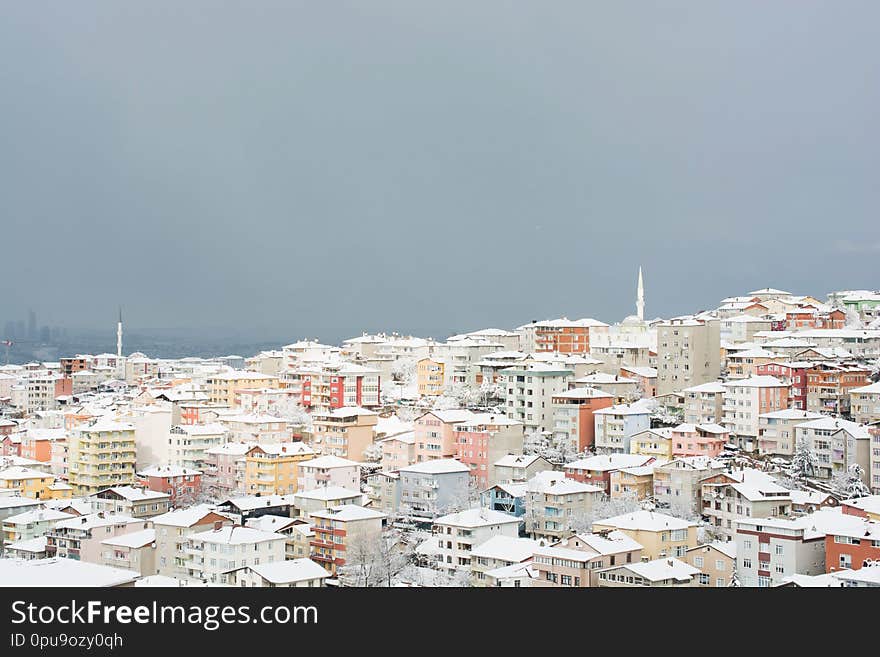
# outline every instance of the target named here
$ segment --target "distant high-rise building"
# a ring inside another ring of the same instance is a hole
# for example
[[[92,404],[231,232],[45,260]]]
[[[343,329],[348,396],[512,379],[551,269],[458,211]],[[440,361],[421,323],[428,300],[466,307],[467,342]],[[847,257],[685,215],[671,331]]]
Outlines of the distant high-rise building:
[[[15,334],[17,338],[22,339],[26,338],[25,326],[25,322],[22,320],[18,320],[15,325]]]
[[[37,337],[37,326],[36,313],[30,309],[28,317],[28,330],[27,335],[28,339],[35,340]]]
[[[42,326],[39,333],[39,338],[40,342],[45,343],[49,343],[51,340],[51,334],[49,326]]]
[[[4,333],[3,337],[6,339],[13,339],[18,337],[15,330],[15,323],[12,321],[6,321],[4,327]]]

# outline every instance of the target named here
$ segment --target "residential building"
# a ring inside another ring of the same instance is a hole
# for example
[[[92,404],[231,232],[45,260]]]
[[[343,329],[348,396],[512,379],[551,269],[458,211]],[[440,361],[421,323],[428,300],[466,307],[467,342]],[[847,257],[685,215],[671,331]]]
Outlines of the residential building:
[[[723,410],[724,396],[727,389],[720,381],[713,381],[686,388],[682,390],[685,399],[684,412],[684,422],[692,424],[715,423],[720,423],[724,415]]]
[[[132,486],[120,486],[106,489],[90,495],[88,499],[94,512],[102,511],[106,514],[128,515],[137,518],[149,518],[160,515],[169,511],[171,506],[171,495],[164,492],[154,491]]]
[[[649,428],[651,412],[647,406],[639,402],[631,404],[622,404],[600,409],[594,412],[595,434],[595,450],[603,450],[623,454],[630,454],[631,438],[638,433]]]
[[[642,546],[621,531],[611,531],[599,534],[579,533],[552,545],[536,549],[533,559],[533,568],[538,572],[534,585],[540,587],[592,587],[598,584],[598,573],[601,569],[622,564],[637,563],[641,560]]]
[[[667,322],[660,323],[657,327],[657,395],[661,395],[717,380],[720,376],[720,337],[718,319],[675,318]]]
[[[432,520],[452,509],[467,505],[474,485],[471,481],[470,468],[456,459],[434,459],[402,468],[398,472],[399,511],[406,516],[424,520]]]
[[[298,490],[299,464],[314,458],[314,451],[304,442],[296,442],[256,445],[245,454],[245,470],[244,489],[249,494],[273,494],[282,495],[294,493]]]
[[[525,533],[533,538],[558,540],[569,535],[573,528],[585,528],[590,514],[596,501],[602,499],[605,493],[602,487],[577,481],[559,472],[545,471],[537,474],[527,482],[525,524]]]
[[[474,508],[435,518],[432,531],[434,536],[428,540],[434,543],[434,553],[442,567],[451,573],[462,570],[470,572],[472,561],[472,552],[475,546],[481,545],[495,536],[504,536],[510,538],[518,538],[521,520],[508,514],[481,508]]]
[[[759,415],[758,453],[790,457],[794,455],[796,446],[795,439],[795,427],[800,424],[825,417],[821,414],[795,408],[788,408]]]
[[[559,393],[551,397],[554,424],[552,428],[556,444],[566,443],[570,451],[577,453],[582,453],[594,446],[595,438],[595,429],[594,412],[600,409],[611,407],[614,402],[614,396],[606,392],[590,387],[579,387]]]
[[[731,540],[726,542],[717,541],[696,546],[687,550],[684,561],[699,570],[697,577],[698,586],[719,588],[731,586],[736,566],[736,542]]]
[[[218,520],[211,530],[191,534],[183,551],[186,558],[186,568],[188,577],[216,584],[231,584],[234,580],[233,571],[242,567],[285,561],[286,537],[281,534],[266,532],[247,527],[225,525]]]
[[[354,505],[342,505],[312,513],[314,537],[310,542],[312,549],[311,559],[323,566],[332,575],[337,575],[340,567],[345,565],[347,555],[355,551],[364,549],[379,538],[388,517],[384,513]]]
[[[536,362],[521,366],[513,367],[501,370],[506,412],[507,416],[523,422],[526,431],[553,432],[555,424],[553,399],[568,389],[570,383],[574,378],[573,370]]]
[[[310,490],[323,486],[336,486],[360,491],[361,467],[359,463],[340,457],[327,455],[315,458],[298,463],[299,486],[297,490]]]
[[[724,417],[722,423],[729,429],[732,441],[741,448],[751,451],[757,448],[760,425],[759,416],[768,413],[788,408],[788,386],[772,376],[755,376],[728,382],[723,384],[727,390],[724,400]]]
[[[330,576],[325,568],[308,558],[298,558],[289,560],[246,566],[230,573],[231,585],[242,587],[299,588],[312,588],[325,586],[325,580]]]
[[[597,587],[691,587],[699,585],[697,577],[699,570],[685,562],[675,558],[662,558],[657,560],[615,566],[598,571],[597,576]]]
[[[697,545],[697,523],[684,520],[660,513],[649,511],[638,511],[595,521],[591,524],[593,532],[620,530],[643,547],[642,557],[649,560],[673,557],[684,557],[688,549]]]
[[[493,464],[506,454],[523,451],[524,429],[522,422],[492,413],[474,413],[470,418],[453,426],[453,439],[457,448],[457,460],[468,467],[475,484],[481,489],[496,483]]]
[[[373,444],[375,427],[378,420],[378,414],[372,410],[356,407],[341,407],[327,411],[314,413],[311,443],[316,452],[327,455],[332,455],[347,459],[362,460],[366,449]]]
[[[122,485],[128,485],[134,482],[136,455],[134,425],[105,418],[100,418],[90,424],[82,424],[73,430],[68,440],[68,483],[73,487],[75,495],[88,495],[107,488]]]
[[[180,578],[188,577],[187,563],[190,555],[184,554],[190,535],[212,529],[216,523],[232,525],[233,521],[229,518],[214,511],[209,506],[197,505],[188,508],[172,511],[152,518],[156,541],[156,565],[157,573],[164,576]]]

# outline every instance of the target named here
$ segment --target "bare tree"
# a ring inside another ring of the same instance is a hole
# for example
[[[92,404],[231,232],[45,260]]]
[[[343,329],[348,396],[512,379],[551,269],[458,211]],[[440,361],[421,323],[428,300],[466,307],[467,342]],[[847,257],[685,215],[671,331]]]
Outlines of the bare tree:
[[[353,587],[392,587],[397,577],[408,567],[414,563],[414,546],[403,531],[393,528],[385,529],[379,536],[368,534],[354,535],[349,541],[346,552],[346,562],[339,570],[339,581],[342,586]]]

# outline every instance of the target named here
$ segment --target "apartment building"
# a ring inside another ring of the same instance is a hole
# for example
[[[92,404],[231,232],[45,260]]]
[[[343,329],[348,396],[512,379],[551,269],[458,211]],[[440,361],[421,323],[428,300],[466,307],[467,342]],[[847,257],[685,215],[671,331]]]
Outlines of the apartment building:
[[[247,566],[230,573],[230,581],[233,586],[246,587],[281,588],[313,588],[325,586],[325,581],[330,575],[322,566],[307,558],[299,558],[283,561]]]
[[[320,564],[332,575],[337,575],[339,568],[345,565],[347,555],[359,550],[370,549],[366,546],[379,539],[388,518],[384,513],[354,505],[343,505],[312,513],[314,537],[310,542],[312,549],[310,558]]]
[[[132,571],[139,573],[142,578],[158,574],[156,563],[156,545],[155,530],[150,528],[101,540],[100,547],[99,564]]]
[[[758,449],[758,453],[790,457],[794,455],[796,446],[795,439],[795,427],[800,424],[825,417],[820,413],[816,413],[793,407],[759,415]]]
[[[470,571],[472,563],[472,553],[474,548],[497,536],[504,536],[510,538],[517,538],[519,534],[520,519],[504,513],[482,508],[475,508],[438,517],[434,522],[432,530],[433,538],[428,541],[436,541],[432,548],[441,565],[451,574],[457,571]]]
[[[801,440],[805,440],[814,453],[818,462],[813,476],[824,479],[828,479],[847,470],[854,464],[858,464],[865,473],[864,483],[870,484],[871,454],[872,435],[866,426],[847,420],[826,416],[799,424],[794,427],[796,444]]]
[[[842,514],[839,509],[821,509],[805,516],[790,518],[756,518],[740,519],[737,523],[736,532],[737,577],[742,587],[768,587],[783,584],[793,575],[818,575],[826,572],[826,536],[842,535],[851,529],[864,527],[864,519]]]
[[[170,496],[172,506],[184,503],[190,503],[196,499],[201,490],[201,481],[202,475],[201,471],[189,469],[177,466],[163,465],[142,469],[136,473],[136,479],[138,484],[149,490],[164,493]]]
[[[538,455],[508,454],[495,461],[493,466],[495,471],[493,480],[500,483],[525,482],[538,472],[546,470],[552,470],[552,464],[544,458]]]
[[[419,519],[431,520],[453,508],[467,504],[471,485],[471,471],[468,466],[455,459],[434,459],[402,468],[398,472],[399,511],[407,516]]]
[[[36,469],[19,466],[15,466],[0,470],[0,491],[4,490],[27,497],[39,500],[51,499],[55,496],[51,488],[55,482],[55,476]],[[66,496],[70,497],[69,490]]]
[[[530,562],[535,551],[541,544],[537,541],[526,538],[513,537],[502,535],[497,535],[471,549],[471,585],[477,587],[488,586],[490,579],[486,574],[496,569]]]
[[[88,500],[93,510],[97,512],[102,511],[106,514],[128,515],[137,518],[149,518],[160,515],[169,511],[171,506],[171,495],[165,492],[148,490],[139,487],[127,486],[117,486],[100,491],[89,496]]]
[[[657,358],[657,395],[663,395],[701,384],[715,381],[721,376],[719,323],[717,319],[676,318],[658,325]]]
[[[360,491],[361,463],[335,456],[322,456],[299,462],[298,467],[299,485],[297,490],[310,490],[323,486],[337,486]]]
[[[673,457],[672,433],[670,427],[660,427],[652,429],[648,429],[632,436],[630,440],[630,452],[633,454],[652,457],[660,461],[670,461]]]
[[[231,584],[230,573],[242,567],[285,561],[286,537],[281,534],[266,532],[247,527],[225,525],[218,520],[211,530],[191,534],[183,551],[186,561],[187,577],[215,584]]]
[[[598,584],[598,573],[601,569],[621,564],[641,562],[642,546],[621,531],[611,531],[600,534],[579,533],[554,544],[536,549],[533,558],[533,566],[537,574],[534,585],[538,587],[592,587]]]
[[[733,539],[736,532],[736,522],[741,518],[761,517],[770,518],[791,516],[792,512],[792,502],[790,490],[776,484],[772,478],[762,472],[754,470],[743,470],[729,473],[721,473],[708,477],[702,481],[702,514],[717,530],[729,540]]]
[[[468,467],[475,484],[482,489],[495,483],[493,464],[503,456],[510,453],[522,452],[524,437],[524,427],[522,422],[492,413],[476,413],[466,420],[453,426],[453,439],[457,448],[456,459]]]
[[[172,425],[169,434],[168,464],[194,470],[203,470],[206,466],[208,450],[223,445],[227,438],[227,429],[219,423],[208,423],[210,424]]]
[[[535,539],[559,540],[570,534],[572,527],[583,523],[583,519],[590,514],[596,501],[602,499],[605,493],[602,487],[580,482],[567,477],[563,473],[552,471],[544,471],[537,474],[527,482],[525,505],[525,533]]]
[[[726,542],[717,541],[700,545],[687,550],[684,561],[700,571],[697,577],[697,586],[704,587],[724,588],[731,585],[736,565],[736,542],[731,540]]]
[[[228,371],[215,374],[207,377],[205,382],[208,392],[210,402],[224,405],[230,408],[235,408],[239,401],[237,395],[240,390],[258,388],[278,388],[280,384],[277,376],[249,371]]]
[[[150,521],[146,519],[139,519],[128,516],[106,514],[99,512],[58,521],[46,534],[46,557],[60,557],[100,564],[101,540],[150,528]]]
[[[313,425],[311,443],[313,448],[321,454],[337,456],[341,458],[363,460],[365,450],[373,444],[375,427],[378,421],[378,413],[367,409],[358,407],[342,407],[323,412],[315,412],[312,417]]]
[[[517,329],[523,336],[523,349],[528,352],[550,352],[568,354],[590,354],[590,335],[592,328],[608,328],[607,324],[591,318],[573,320],[563,317],[558,319],[538,321],[522,326]]]
[[[451,458],[458,455],[455,431],[455,426],[471,419],[474,413],[461,409],[454,409],[450,410],[437,410],[428,412],[414,419],[414,433],[415,445],[414,450],[416,462],[422,462],[439,458]]]
[[[866,424],[880,421],[880,382],[876,382],[871,384],[850,389],[850,410],[853,420],[862,424]]]
[[[599,486],[609,497],[612,491],[611,486],[611,474],[620,469],[645,466],[653,462],[654,458],[650,455],[613,453],[611,454],[599,455],[573,461],[563,466],[565,476],[579,482]]]
[[[192,534],[200,533],[213,528],[216,523],[232,525],[233,521],[229,518],[216,512],[206,505],[196,505],[188,508],[172,511],[152,518],[156,541],[156,554],[155,558],[157,573],[164,576],[179,578],[185,578],[189,576],[187,564],[190,557],[184,551]]]
[[[553,399],[568,389],[570,383],[574,378],[573,370],[540,363],[531,363],[524,366],[508,368],[500,371],[503,380],[506,415],[523,423],[527,432],[533,431],[552,432],[555,424]]]
[[[807,372],[807,409],[814,412],[821,412],[840,415],[846,415],[850,414],[851,391],[866,386],[870,383],[870,370],[863,367],[825,363],[819,363]]]
[[[760,425],[759,416],[768,413],[788,408],[788,386],[774,377],[768,376],[755,376],[724,383],[726,390],[723,407],[724,415],[722,422],[730,431],[731,441],[741,448],[751,451],[757,448]]]
[[[603,451],[622,454],[629,454],[631,450],[631,440],[633,436],[649,428],[651,412],[647,406],[639,402],[629,404],[622,404],[600,409],[594,412],[595,436],[595,449]]]
[[[593,533],[618,530],[630,537],[643,548],[642,558],[650,560],[674,557],[684,557],[688,549],[697,546],[697,523],[684,520],[660,513],[649,511],[637,511],[631,513],[595,521],[592,526]]]
[[[807,410],[808,371],[814,367],[814,363],[809,361],[792,361],[782,362],[774,360],[755,368],[755,374],[759,376],[772,376],[789,386],[789,405],[792,409],[801,410]]]
[[[579,387],[562,392],[551,397],[553,416],[553,433],[556,444],[567,444],[570,450],[577,453],[581,453],[593,447],[595,442],[595,430],[594,411],[612,406],[614,399],[613,395],[591,387]]]
[[[698,569],[677,558],[662,558],[651,561],[621,565],[603,569],[597,573],[597,587],[691,587],[698,586]]]
[[[2,522],[3,542],[7,545],[14,542],[41,538],[59,521],[72,518],[73,514],[65,513],[54,509],[38,508],[25,511],[4,518]]]
[[[721,454],[729,439],[729,432],[726,427],[713,423],[695,425],[683,423],[671,429],[672,449],[673,457],[703,456],[713,458]]]
[[[134,425],[105,418],[100,418],[90,424],[81,424],[72,431],[68,441],[68,482],[73,488],[75,495],[87,495],[115,486],[132,484],[135,479],[136,450],[135,445],[135,429]]]
[[[299,464],[314,458],[315,454],[309,446],[301,442],[256,445],[245,454],[244,490],[249,494],[269,495],[274,494],[281,495],[294,493],[298,490]]]
[[[684,408],[684,422],[692,424],[721,423],[723,416],[723,408],[724,396],[727,389],[720,381],[714,381],[682,389],[685,401]]]

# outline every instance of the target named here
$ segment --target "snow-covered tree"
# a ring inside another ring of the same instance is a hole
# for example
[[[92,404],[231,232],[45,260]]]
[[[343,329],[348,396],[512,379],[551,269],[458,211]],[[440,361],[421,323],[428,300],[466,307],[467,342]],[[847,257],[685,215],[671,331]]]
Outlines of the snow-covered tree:
[[[594,522],[636,511],[642,509],[642,503],[634,493],[628,492],[616,498],[605,497],[595,500],[590,511],[572,515],[568,517],[568,529],[576,533],[590,532]]]
[[[339,581],[342,586],[353,587],[390,587],[395,583],[395,579],[409,566],[414,563],[414,547],[402,531],[393,528],[383,531],[379,537],[370,534],[354,536],[349,540],[346,551],[346,563],[339,568]]]
[[[797,441],[794,455],[789,465],[789,476],[794,480],[800,482],[804,481],[808,477],[813,476],[818,466],[818,459],[811,446],[808,440],[804,438],[801,438]]]
[[[375,463],[381,461],[383,453],[382,448],[382,444],[379,442],[373,442],[364,450],[363,455],[364,460],[366,461]]]
[[[308,432],[312,431],[313,425],[312,416],[306,409],[299,405],[294,407],[284,415],[284,419],[293,425],[299,427]]]
[[[863,482],[864,470],[859,464],[854,463],[845,471],[834,476],[831,483],[833,495],[845,499],[863,497],[871,494],[870,488]]]
[[[845,328],[860,329],[864,327],[864,324],[858,312],[853,307],[847,307],[845,311],[846,316],[845,321]]]

